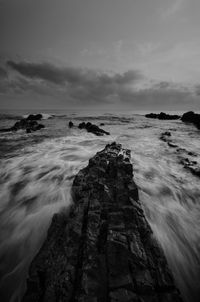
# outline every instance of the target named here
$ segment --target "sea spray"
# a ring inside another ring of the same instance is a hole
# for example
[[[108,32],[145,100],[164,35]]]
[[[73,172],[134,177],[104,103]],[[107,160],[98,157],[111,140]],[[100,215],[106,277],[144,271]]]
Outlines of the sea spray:
[[[199,297],[200,261],[200,199],[199,178],[195,177],[180,164],[180,154],[170,147],[164,142],[159,139],[162,132],[171,131],[173,142],[183,150],[194,151],[198,156],[194,158],[198,162],[200,158],[199,133],[194,127],[182,124],[181,121],[162,121],[148,120],[140,116],[122,117],[122,123],[119,116],[115,119],[105,116],[101,119],[93,117],[92,122],[98,125],[102,122],[105,124],[104,129],[110,132],[112,136],[98,137],[76,128],[70,130],[67,128],[68,120],[55,118],[47,120],[46,132],[28,135],[21,133],[4,135],[4,139],[9,136],[7,143],[12,148],[16,147],[14,153],[6,153],[1,162],[0,179],[0,271],[1,277],[0,286],[1,296],[7,301],[19,301],[25,289],[25,282],[30,262],[40,247],[44,239],[53,214],[70,206],[71,202],[70,190],[74,175],[82,168],[87,165],[87,161],[98,151],[104,148],[106,144],[115,140],[126,148],[131,149],[134,177],[139,189],[139,195],[149,222],[164,251],[178,286],[186,302],[197,302]],[[75,126],[85,118],[74,120]],[[24,142],[24,146],[18,144],[20,137]],[[36,136],[41,138],[42,142],[37,143]]]

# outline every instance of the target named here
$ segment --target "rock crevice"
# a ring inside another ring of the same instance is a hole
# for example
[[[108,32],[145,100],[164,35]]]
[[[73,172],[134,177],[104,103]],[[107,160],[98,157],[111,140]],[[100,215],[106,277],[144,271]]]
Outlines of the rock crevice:
[[[172,275],[169,269],[164,255],[153,235],[150,227],[146,219],[138,197],[138,189],[133,180],[133,168],[130,162],[130,151],[123,149],[120,144],[112,143],[89,160],[89,164],[76,175],[72,187],[73,204],[68,213],[61,213],[54,215],[47,237],[41,249],[32,262],[27,283],[27,290],[23,299],[24,302],[43,301],[117,302],[140,301],[182,301],[174,283]]]

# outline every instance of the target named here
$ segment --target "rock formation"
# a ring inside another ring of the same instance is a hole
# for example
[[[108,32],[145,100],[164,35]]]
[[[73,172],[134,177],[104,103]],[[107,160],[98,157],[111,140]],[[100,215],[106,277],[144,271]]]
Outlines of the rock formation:
[[[189,111],[189,112],[184,113],[181,119],[184,122],[189,123],[193,123],[199,130],[200,128],[200,114],[194,113],[193,111]]]
[[[27,133],[31,133],[31,132],[39,130],[44,128],[46,127],[42,124],[40,124],[36,121],[42,118],[42,115],[40,114],[36,114],[38,115],[30,115],[26,118],[22,119],[21,120],[16,122],[11,128],[1,129],[0,128],[0,132],[18,131],[19,130],[26,130]]]
[[[73,204],[68,213],[61,213],[54,215],[46,240],[30,266],[29,275],[27,282],[27,289],[22,302],[45,301],[52,302],[56,301],[97,302],[137,302],[157,302],[182,301],[178,291],[175,286],[174,281],[161,248],[153,236],[152,231],[145,217],[139,200],[137,187],[133,180],[133,168],[130,162],[130,151],[122,149],[121,145],[112,143],[89,160],[88,166],[80,171],[74,179],[72,187]]]
[[[146,116],[144,117],[157,119],[164,120],[173,120],[180,119],[180,116],[178,115],[173,115],[167,114],[163,112],[161,112],[158,114],[152,113],[144,115]]]
[[[74,125],[72,121],[69,121],[68,125],[70,129],[71,128],[74,126]]]
[[[86,122],[83,122],[79,124],[78,128],[81,129],[86,129],[87,131],[92,133],[98,136],[103,136],[104,134],[109,135],[110,133],[104,130],[93,124],[89,122],[85,123]]]
[[[25,119],[30,120],[40,120],[44,117],[43,116],[42,114],[37,114],[33,115],[35,114],[31,114]]]

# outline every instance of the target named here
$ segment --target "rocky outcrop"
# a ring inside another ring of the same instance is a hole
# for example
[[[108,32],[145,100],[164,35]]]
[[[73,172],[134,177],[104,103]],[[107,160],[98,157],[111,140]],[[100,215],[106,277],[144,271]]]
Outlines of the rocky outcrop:
[[[193,123],[199,130],[200,128],[200,114],[197,114],[192,111],[190,111],[185,113],[184,113],[181,119],[183,122],[188,123]]]
[[[180,116],[178,115],[173,115],[167,114],[163,112],[161,112],[158,114],[152,113],[144,115],[146,116],[144,117],[157,119],[164,120],[173,120],[180,119]]]
[[[39,123],[35,120],[23,119],[21,119],[21,120],[15,123],[13,127],[11,127],[11,131],[16,131],[22,129],[26,130],[27,133],[31,133],[30,132],[39,130],[43,128],[45,128],[45,126],[41,124],[37,124]]]
[[[83,122],[79,124],[78,128],[81,129],[86,129],[87,131],[92,133],[98,136],[103,136],[104,134],[109,135],[110,133],[104,130],[93,124],[89,122],[85,123],[86,122]]]
[[[31,114],[25,119],[28,120],[40,120],[44,117],[43,116],[42,114],[37,114],[33,115],[35,114]]]
[[[42,129],[46,127],[42,124],[40,124],[35,120],[29,116],[27,118],[21,119],[21,120],[16,122],[11,128],[4,129],[0,129],[0,132],[6,132],[13,131],[24,130],[28,133],[30,133]]]
[[[68,123],[69,128],[72,128],[74,125],[72,121],[69,121],[69,125]]]
[[[137,187],[133,180],[133,168],[130,162],[130,151],[122,149],[121,145],[112,143],[89,160],[88,166],[80,171],[74,179],[72,187],[73,204],[68,213],[61,213],[54,216],[45,242],[30,266],[27,289],[23,302],[44,301],[52,302],[56,301],[99,302],[126,302],[133,301],[170,302],[182,301],[178,291],[175,286],[163,252],[154,237],[145,216],[139,200]]]

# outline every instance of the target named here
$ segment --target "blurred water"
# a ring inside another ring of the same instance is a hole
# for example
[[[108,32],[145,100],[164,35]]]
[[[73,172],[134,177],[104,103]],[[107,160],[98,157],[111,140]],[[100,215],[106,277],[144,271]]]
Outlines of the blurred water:
[[[62,117],[41,121],[47,126],[44,130],[28,135],[23,132],[0,134],[1,167],[0,172],[0,286],[1,301],[19,301],[25,289],[25,282],[30,261],[41,246],[53,214],[70,205],[71,201],[70,190],[74,175],[83,167],[87,165],[88,159],[110,142],[115,141],[122,143],[124,148],[131,148],[135,180],[140,190],[140,199],[149,222],[164,251],[175,278],[186,302],[198,301],[200,294],[200,202],[200,196],[199,179],[183,168],[180,163],[180,156],[184,156],[184,152],[193,150],[198,156],[194,159],[200,161],[199,132],[192,126],[185,125],[180,121],[163,121],[146,119],[141,116],[123,116],[103,115],[99,117],[86,117],[74,116],[74,123],[78,124],[81,120],[92,120],[95,124],[105,123],[104,129],[111,132],[111,136],[97,137],[82,130],[67,128],[68,118]],[[170,129],[172,136],[172,140],[183,150],[181,154],[159,139],[161,133]],[[4,121],[4,126],[14,121]]]

